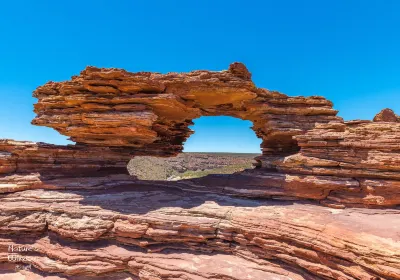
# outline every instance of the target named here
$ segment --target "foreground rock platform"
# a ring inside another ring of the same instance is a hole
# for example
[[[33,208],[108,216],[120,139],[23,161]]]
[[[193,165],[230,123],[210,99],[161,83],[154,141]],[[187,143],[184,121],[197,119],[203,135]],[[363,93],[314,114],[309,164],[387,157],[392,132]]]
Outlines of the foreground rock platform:
[[[348,209],[332,209],[305,202],[290,202],[234,198],[222,195],[193,193],[176,189],[141,185],[132,185],[108,190],[76,191],[32,190],[0,195],[1,222],[0,259],[6,261],[9,255],[7,251],[10,245],[36,248],[31,252],[22,252],[18,254],[29,258],[22,263],[31,264],[42,272],[67,277],[87,275],[87,280],[98,275],[110,275],[122,273],[141,279],[400,279],[400,210]]]
[[[360,279],[365,280],[400,279],[400,118],[391,109],[384,109],[371,121],[345,121],[336,115],[331,102],[322,97],[291,97],[275,91],[257,88],[251,80],[251,74],[242,63],[234,63],[225,71],[195,71],[188,73],[131,73],[121,69],[87,68],[69,81],[44,84],[33,93],[39,102],[35,105],[36,117],[33,124],[51,127],[70,137],[77,144],[64,146],[6,139],[0,141],[0,279],[123,279],[166,280],[235,279]],[[132,157],[143,156],[171,157],[181,153],[184,141],[193,133],[188,127],[196,117],[225,115],[252,121],[254,131],[263,141],[261,145],[262,155],[256,158],[256,168],[228,175],[211,175],[201,178],[176,181],[141,181],[128,173],[127,166]]]

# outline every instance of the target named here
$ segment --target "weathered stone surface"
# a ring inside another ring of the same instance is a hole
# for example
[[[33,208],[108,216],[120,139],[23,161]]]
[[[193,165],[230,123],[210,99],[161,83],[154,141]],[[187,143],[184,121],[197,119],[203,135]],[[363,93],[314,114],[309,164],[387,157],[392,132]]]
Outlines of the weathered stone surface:
[[[10,245],[32,247],[35,251],[18,254],[29,258],[22,262],[37,267],[40,271],[65,275],[92,275],[125,271],[142,279],[380,279],[400,279],[400,240],[399,229],[394,226],[400,223],[400,210],[347,209],[337,210],[310,204],[250,200],[217,195],[183,192],[177,190],[136,185],[118,189],[86,191],[65,191],[33,190],[0,196],[0,210],[2,214],[1,232],[9,234],[0,238],[0,260],[6,260]]]
[[[331,185],[330,192],[325,203],[331,202],[340,205],[391,206],[400,205],[400,191],[399,187],[400,173],[400,124],[387,122],[352,121],[347,123],[334,122],[326,124],[317,125],[315,129],[309,131],[303,135],[295,137],[301,149],[299,153],[290,156],[270,159],[266,157],[264,165],[273,166],[283,173],[296,174],[301,174],[308,176],[325,177],[328,181],[326,185]],[[347,188],[333,189],[334,182],[340,178],[346,179],[353,182]]]
[[[226,115],[252,121],[256,135],[264,140],[262,146],[264,153],[290,153],[298,149],[292,139],[293,135],[301,134],[314,127],[316,121],[321,123],[341,119],[336,116],[337,111],[332,109],[332,103],[321,97],[289,97],[280,93],[257,88],[250,79],[251,75],[243,64],[233,63],[228,70],[219,72],[203,71],[195,71],[188,73],[172,73],[164,74],[143,72],[131,73],[121,69],[109,69],[88,67],[70,81],[58,83],[50,82],[38,88],[33,95],[39,99],[34,109],[38,116],[33,120],[33,124],[52,127],[62,134],[69,136],[74,142],[105,147],[131,147],[136,153],[145,150],[147,155],[175,155],[182,150],[182,144],[193,132],[187,127],[192,124],[192,120],[201,116]]]
[[[132,156],[128,151],[120,148],[96,147],[89,147],[82,145],[72,145],[64,146],[24,141],[17,141],[6,139],[0,139],[0,161],[2,168],[0,168],[0,174],[14,173],[25,174],[23,173],[43,172],[47,175],[59,176],[63,174],[73,174],[74,176],[85,175],[95,175],[99,176],[103,171],[116,173],[118,172],[127,174],[126,167],[128,162]]]
[[[316,200],[333,207],[355,206],[372,207],[386,207],[400,204],[399,174],[398,154],[393,149],[384,153],[381,148],[379,153],[365,149],[358,151],[346,142],[334,161],[338,147],[331,151],[332,145],[325,149],[320,146],[315,147],[300,141],[302,148],[301,152],[288,157],[259,157],[261,168],[225,175],[210,175],[202,178],[183,180],[172,182],[159,182],[151,181],[143,183],[194,191],[239,196],[276,199],[309,199]],[[61,146],[6,140],[1,142],[0,150],[6,151],[17,166],[15,172],[3,173],[0,177],[0,193],[5,193],[33,189],[84,189],[107,188],[135,183],[136,179],[128,175],[126,166],[130,155],[103,147],[93,147]],[[364,131],[372,131],[371,125],[376,125],[372,122],[363,124],[362,131],[356,131],[354,135],[365,135]],[[356,159],[356,155],[365,155],[366,152],[372,153],[372,165],[364,158]],[[310,131],[304,138],[314,135],[316,137],[325,137],[323,132]],[[380,129],[374,137],[391,136],[379,125]],[[352,141],[356,145],[367,146],[368,139]],[[349,150],[353,155],[339,158]],[[358,165],[350,165],[350,158]],[[385,155],[379,159],[376,155]],[[331,137],[331,130],[326,137]],[[327,161],[326,156],[332,159]]]
[[[214,193],[221,193],[236,196],[240,196],[260,198],[285,199],[306,199],[321,200],[326,198],[332,191],[341,190],[347,191],[360,186],[357,181],[350,178],[343,178],[331,176],[317,176],[309,175],[289,174],[274,172],[270,172],[263,170],[247,170],[240,173],[229,175],[211,175],[196,179],[183,180],[169,184],[164,183],[165,186],[172,185],[184,190],[203,191]]]
[[[219,72],[201,71],[180,74],[132,73],[119,69],[104,69],[89,67],[67,82],[56,83],[50,82],[35,91],[37,116],[32,123],[51,127],[75,141],[76,145],[63,146],[0,139],[0,263],[1,279],[143,279],[147,280],[254,279],[400,279],[400,124],[396,115],[386,108],[371,121],[344,122],[332,108],[332,103],[321,97],[289,97],[277,92],[258,88],[251,82],[251,75],[243,64],[233,63],[228,70]],[[255,133],[261,138],[263,155],[257,158],[257,169],[230,175],[213,175],[202,178],[172,182],[140,181],[128,175],[126,165],[132,156],[174,156],[182,150],[182,144],[192,132],[188,127],[195,117],[226,115],[252,121]],[[32,247],[33,251],[21,252],[18,264],[33,265],[33,271],[12,271],[14,263],[9,261],[10,246]]]
[[[396,115],[392,109],[387,108],[385,109],[384,109],[374,117],[373,121],[376,122],[400,122],[400,116]]]
[[[130,153],[121,148],[89,147],[82,145],[73,145],[63,146],[23,141],[17,141],[6,139],[0,140],[0,193],[4,193],[13,192],[30,189],[64,189],[108,187],[132,182],[133,178],[127,172],[126,165],[131,157]]]
[[[156,280],[183,280],[192,279],[201,280],[210,279],[214,280],[221,279],[230,279],[234,280],[247,279],[279,279],[283,280],[304,279],[301,275],[289,272],[276,265],[267,266],[268,262],[264,260],[264,265],[255,263],[240,257],[224,254],[216,254],[210,255],[186,252],[171,252],[167,254],[148,254],[141,252],[130,251],[117,246],[110,246],[99,250],[93,249],[85,251],[52,244],[41,239],[35,247],[43,246],[50,247],[47,251],[55,250],[74,262],[69,266],[58,259],[52,259],[46,256],[37,258],[34,263],[48,269],[50,262],[52,271],[56,271],[59,273],[46,273],[40,272],[34,273],[30,271],[8,272],[2,280],[20,280],[47,279],[56,280],[67,279],[82,280],[86,279],[107,280],[111,279],[118,280],[131,280],[135,279]],[[102,258],[107,257],[116,258],[110,263],[103,261],[92,261],[98,257]],[[93,275],[96,273],[105,271],[102,275]],[[113,271],[125,270],[130,272],[113,272]],[[107,255],[101,251],[106,250]],[[74,275],[78,273],[85,276]],[[86,255],[82,259],[82,254]],[[70,275],[66,277],[61,275]]]

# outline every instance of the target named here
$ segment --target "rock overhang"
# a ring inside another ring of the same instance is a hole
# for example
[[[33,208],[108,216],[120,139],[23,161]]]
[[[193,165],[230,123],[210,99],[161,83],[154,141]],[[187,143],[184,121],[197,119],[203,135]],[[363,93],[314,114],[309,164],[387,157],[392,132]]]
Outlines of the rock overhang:
[[[282,151],[293,152],[291,136],[301,134],[310,129],[318,122],[327,122],[340,119],[336,115],[337,111],[332,108],[332,103],[322,97],[290,97],[277,92],[257,88],[251,80],[251,74],[242,63],[232,63],[227,71],[195,71],[187,73],[170,73],[166,74],[143,72],[131,73],[121,69],[88,67],[77,76],[73,76],[71,81],[55,83],[50,82],[36,89],[34,95],[38,100],[35,109],[37,115],[32,124],[52,127],[75,142],[92,146],[114,146],[131,148],[135,150],[145,150],[150,155],[175,155],[182,151],[182,145],[192,132],[187,126],[192,125],[192,120],[201,116],[230,116],[252,121],[257,136],[263,139],[262,148],[266,148],[266,153],[270,153],[274,149]]]

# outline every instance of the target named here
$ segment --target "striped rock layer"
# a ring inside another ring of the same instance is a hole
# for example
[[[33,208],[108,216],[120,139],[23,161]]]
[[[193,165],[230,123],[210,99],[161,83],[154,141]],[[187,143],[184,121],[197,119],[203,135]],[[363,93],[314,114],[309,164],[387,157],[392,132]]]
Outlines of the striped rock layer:
[[[141,279],[145,280],[266,279],[360,279],[364,280],[400,279],[400,118],[392,111],[386,108],[371,121],[343,121],[332,107],[332,103],[322,97],[290,97],[275,91],[257,88],[251,80],[251,75],[243,64],[234,63],[225,71],[195,71],[188,73],[131,73],[124,70],[89,67],[67,82],[49,82],[33,92],[36,99],[34,124],[53,128],[77,143],[66,146],[0,139],[0,279]],[[188,126],[199,116],[234,116],[253,123],[253,130],[263,141],[261,145],[262,155],[256,158],[256,168],[239,173],[176,181],[142,181],[128,174],[126,167],[131,158],[137,156],[171,157],[181,153],[184,141],[193,133]]]

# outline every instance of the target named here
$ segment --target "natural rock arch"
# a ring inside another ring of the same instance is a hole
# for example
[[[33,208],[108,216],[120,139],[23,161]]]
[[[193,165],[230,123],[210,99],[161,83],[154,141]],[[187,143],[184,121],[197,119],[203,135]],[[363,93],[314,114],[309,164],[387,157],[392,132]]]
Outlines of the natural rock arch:
[[[242,64],[234,64],[226,71],[218,72],[198,71],[182,74],[129,73],[123,70],[88,68],[68,82],[46,84],[36,90],[35,95],[39,100],[34,109],[38,114],[34,124],[50,126],[73,139],[78,144],[65,146],[0,139],[0,201],[3,235],[1,239],[3,266],[9,271],[10,263],[6,263],[10,245],[36,248],[34,257],[26,262],[35,266],[36,276],[49,274],[66,276],[81,275],[86,279],[120,276],[123,270],[125,279],[132,276],[144,279],[181,279],[226,277],[268,279],[272,277],[298,279],[398,279],[400,271],[398,230],[393,225],[399,224],[400,186],[400,120],[391,110],[384,110],[372,121],[344,121],[337,117],[330,102],[321,97],[289,97],[279,93],[256,88],[250,79],[250,75]],[[253,121],[256,133],[263,138],[263,156],[259,157],[261,168],[226,176],[210,176],[182,182],[143,183],[126,174],[126,164],[133,155],[173,156],[181,151],[183,140],[191,134],[188,125],[198,115],[229,115]],[[387,208],[393,209],[346,209],[346,207]],[[340,209],[326,209],[323,205]],[[249,197],[269,199],[256,200]]]
[[[179,74],[175,73],[163,74],[143,72],[132,73],[119,69],[103,69],[88,67],[70,81],[56,83],[50,82],[38,88],[33,95],[39,99],[35,107],[37,116],[32,123],[51,127],[75,141],[75,145],[63,146],[7,140],[0,141],[1,163],[0,173],[14,174],[11,181],[7,175],[0,182],[7,190],[35,188],[42,186],[57,188],[80,187],[131,184],[133,178],[128,176],[127,165],[132,156],[173,156],[182,151],[182,143],[191,133],[189,127],[192,119],[202,116],[226,115],[252,121],[254,131],[263,140],[262,147],[263,155],[257,158],[259,168],[231,176],[209,177],[182,184],[169,184],[175,187],[194,190],[205,187],[212,192],[244,196],[271,198],[291,197],[316,200],[325,205],[337,207],[366,205],[376,207],[385,207],[400,204],[397,194],[400,175],[399,136],[400,124],[387,109],[379,114],[374,121],[355,121],[345,122],[337,116],[331,102],[321,97],[289,97],[280,93],[258,88],[252,83],[250,74],[242,63],[233,63],[228,70],[219,72],[199,71]],[[72,175],[88,178],[77,184],[68,178]]]
[[[38,88],[33,94],[39,100],[35,107],[37,117],[33,120],[33,124],[52,127],[64,135],[70,136],[72,141],[89,146],[104,147],[122,147],[133,154],[140,155],[171,156],[181,152],[183,143],[192,133],[188,126],[192,124],[192,120],[201,116],[230,116],[254,122],[253,128],[257,136],[263,139],[262,148],[264,155],[288,155],[299,151],[293,136],[303,134],[314,127],[316,122],[325,123],[334,120],[341,120],[336,115],[337,111],[332,108],[332,103],[324,98],[316,96],[308,97],[289,97],[278,92],[257,88],[251,80],[251,74],[242,63],[232,63],[228,70],[216,72],[206,71],[195,71],[188,73],[172,73],[164,74],[144,72],[132,73],[119,69],[109,69],[88,67],[78,76],[74,76],[71,81],[56,83],[50,82]]]

